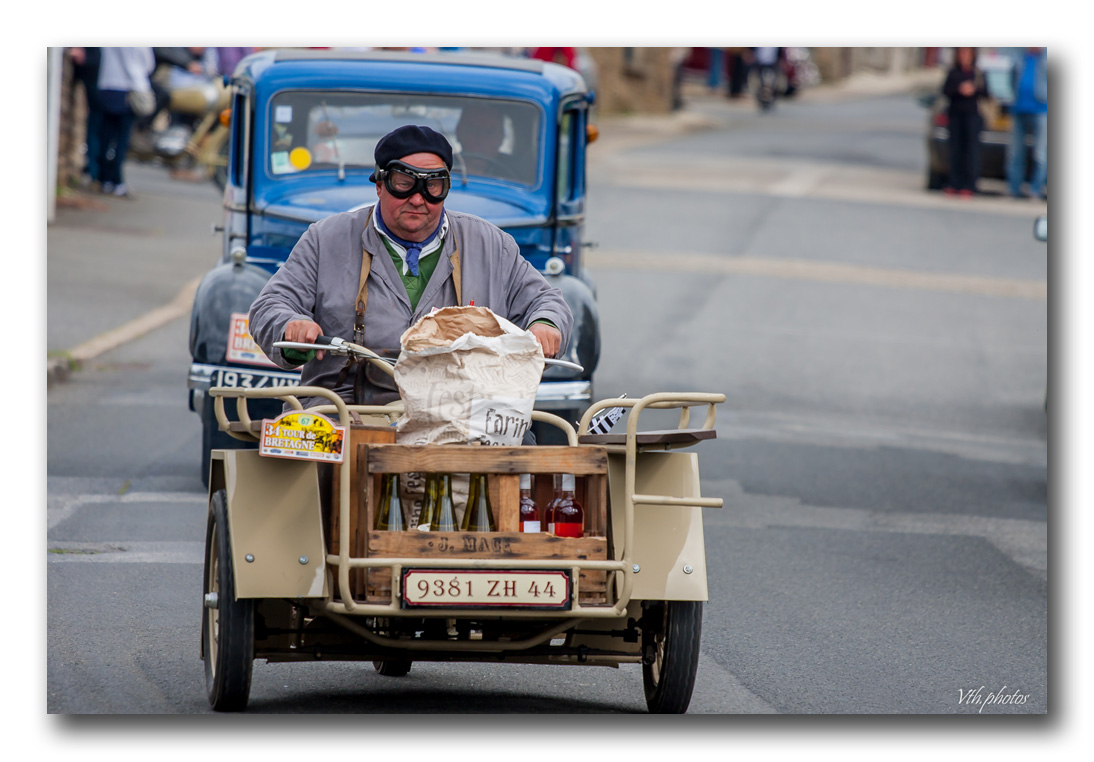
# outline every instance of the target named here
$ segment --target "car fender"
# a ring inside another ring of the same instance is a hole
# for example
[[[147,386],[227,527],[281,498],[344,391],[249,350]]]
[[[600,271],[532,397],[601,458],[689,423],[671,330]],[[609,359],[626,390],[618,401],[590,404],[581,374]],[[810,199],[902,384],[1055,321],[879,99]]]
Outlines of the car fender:
[[[225,263],[215,267],[204,276],[196,292],[191,316],[190,337],[190,349],[193,360],[198,363],[222,364],[226,363],[226,353],[232,313],[248,313],[252,303],[270,277],[269,271],[253,265]]]
[[[580,373],[557,366],[548,367],[543,376],[544,380],[560,380],[576,378],[590,379],[598,363],[600,351],[600,338],[599,317],[595,294],[587,283],[580,278],[564,274],[545,276],[550,285],[559,288],[573,315],[573,323],[570,340],[559,359],[579,364],[585,369]]]

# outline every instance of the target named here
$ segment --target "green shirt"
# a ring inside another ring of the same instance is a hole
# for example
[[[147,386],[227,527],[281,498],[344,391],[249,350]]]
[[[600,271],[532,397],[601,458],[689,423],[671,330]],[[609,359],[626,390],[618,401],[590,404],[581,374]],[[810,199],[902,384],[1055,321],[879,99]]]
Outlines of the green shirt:
[[[443,248],[443,238],[440,246],[428,254],[419,257],[418,266],[419,273],[416,277],[408,271],[403,275],[403,260],[385,236],[380,236],[399,273],[411,304],[412,310],[416,309],[418,303],[439,261],[439,253]]]

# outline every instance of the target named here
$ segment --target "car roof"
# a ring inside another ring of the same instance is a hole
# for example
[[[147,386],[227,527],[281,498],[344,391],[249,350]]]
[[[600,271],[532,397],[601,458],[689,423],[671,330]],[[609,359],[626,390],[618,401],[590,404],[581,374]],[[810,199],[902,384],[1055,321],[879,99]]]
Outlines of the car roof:
[[[286,48],[272,50],[275,61],[339,60],[348,61],[425,62],[437,62],[522,70],[541,73],[545,62],[537,59],[521,58],[486,52],[458,53],[418,53],[398,51],[366,51],[347,49]]]
[[[234,78],[255,81],[276,75],[283,64],[286,69],[302,67],[313,68],[332,74],[352,71],[362,64],[374,64],[379,72],[381,68],[407,73],[420,66],[435,66],[450,70],[454,67],[477,69],[482,78],[530,77],[548,83],[562,95],[586,91],[584,80],[578,72],[558,64],[489,52],[462,52],[418,53],[394,51],[370,51],[335,49],[286,48],[265,50],[249,55],[240,62],[233,74]]]

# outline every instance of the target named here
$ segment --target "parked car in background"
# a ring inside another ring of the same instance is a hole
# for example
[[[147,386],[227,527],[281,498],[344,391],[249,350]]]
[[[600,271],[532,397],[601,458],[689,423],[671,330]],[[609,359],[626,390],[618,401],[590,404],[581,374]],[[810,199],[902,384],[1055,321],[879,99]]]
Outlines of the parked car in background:
[[[984,72],[989,98],[979,104],[985,123],[981,134],[980,177],[1005,181],[1012,125],[1011,111],[1015,97],[1012,76],[1013,59],[1006,54],[981,52],[976,65]],[[920,103],[929,110],[927,133],[928,168],[926,185],[929,190],[939,190],[945,186],[950,173],[950,157],[947,100],[941,93],[929,93],[920,97]],[[1027,168],[1032,155],[1033,142],[1031,138],[1027,142]]]
[[[243,60],[232,78],[231,148],[224,198],[223,252],[219,263],[205,276],[197,291],[191,316],[189,405],[203,419],[202,477],[207,480],[210,450],[249,446],[220,431],[207,390],[214,386],[269,387],[298,383],[299,374],[275,367],[251,339],[246,318],[253,300],[310,224],[328,215],[376,203],[375,186],[369,182],[377,140],[403,124],[424,124],[444,133],[455,148],[448,208],[486,218],[513,236],[523,256],[561,290],[575,316],[571,342],[560,358],[584,367],[580,372],[553,365],[545,371],[535,406],[575,422],[592,401],[592,377],[599,358],[599,324],[594,287],[583,267],[587,125],[592,96],[579,72],[557,64],[493,54],[373,52],[289,49],[261,51]],[[485,110],[500,118],[502,139],[494,156],[486,156],[460,128],[468,115]],[[282,407],[278,400],[251,400],[250,418],[277,417]],[[548,430],[541,441],[554,442]]]

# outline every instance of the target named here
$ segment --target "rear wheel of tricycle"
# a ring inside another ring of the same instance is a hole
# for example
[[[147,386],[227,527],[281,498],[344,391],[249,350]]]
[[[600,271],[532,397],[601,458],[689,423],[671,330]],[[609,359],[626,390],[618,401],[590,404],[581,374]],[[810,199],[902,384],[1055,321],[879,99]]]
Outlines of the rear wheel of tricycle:
[[[644,615],[647,623],[643,630],[643,680],[648,710],[652,713],[684,713],[688,709],[694,686],[699,656],[703,603],[696,601],[667,601],[651,604]]]
[[[394,677],[402,677],[408,674],[412,665],[412,661],[408,659],[387,659],[385,660],[375,660],[373,663],[376,672],[383,676]]]
[[[205,600],[202,631],[206,686],[210,705],[216,711],[240,711],[246,707],[249,695],[254,657],[254,616],[252,599],[235,599],[235,583],[229,536],[226,492],[218,489],[211,500],[207,530],[204,581]]]

